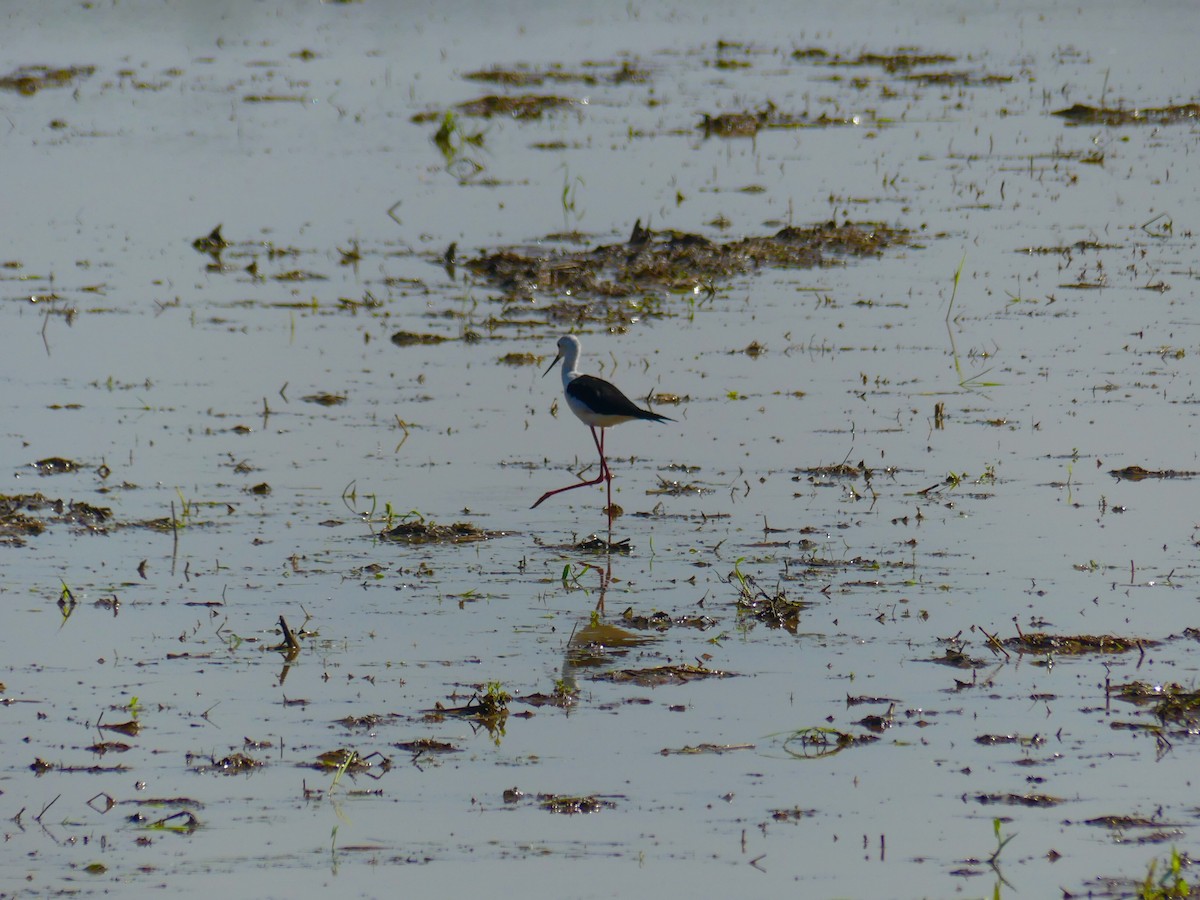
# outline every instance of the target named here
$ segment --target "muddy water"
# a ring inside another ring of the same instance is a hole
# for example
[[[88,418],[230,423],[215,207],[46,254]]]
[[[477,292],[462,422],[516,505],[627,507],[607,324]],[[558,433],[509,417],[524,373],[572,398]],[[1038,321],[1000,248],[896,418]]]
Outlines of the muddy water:
[[[1162,714],[1118,698],[1120,687],[1195,686],[1195,490],[1195,118],[1187,110],[1194,15],[1186,4],[999,7],[837,3],[797,14],[788,6],[388,10],[379,4],[24,6],[11,12],[1,74],[8,171],[3,222],[3,451],[9,473],[0,571],[6,764],[0,777],[5,892],[101,894],[163,886],[185,894],[460,894],[516,878],[531,897],[671,893],[875,896],[1111,891],[1192,843],[1195,725],[1186,697]],[[664,247],[672,230],[722,244],[827,222],[882,223],[907,235],[875,254],[824,253],[818,265],[760,265],[700,276],[698,264],[616,299],[488,279],[480,263],[497,253],[585,254],[629,240],[638,219]],[[568,328],[582,334],[585,366],[678,421],[612,432],[616,553],[575,548],[606,525],[601,490],[576,490],[528,510],[540,493],[594,473],[592,442],[541,372]],[[457,110],[438,146],[446,111],[476,99],[534,94],[572,101],[532,119]],[[462,523],[478,541],[429,526],[425,542],[379,540],[389,527]],[[1096,122],[1052,115],[1075,105],[1154,113]],[[508,714],[469,717],[491,685]],[[448,338],[438,345],[397,346],[397,331]],[[280,616],[298,633],[299,653],[281,651]],[[59,457],[78,467],[44,475],[32,464]],[[221,223],[220,253],[192,246]],[[1106,640],[1038,643],[1035,634]],[[1133,465],[1156,477],[1114,478]]]

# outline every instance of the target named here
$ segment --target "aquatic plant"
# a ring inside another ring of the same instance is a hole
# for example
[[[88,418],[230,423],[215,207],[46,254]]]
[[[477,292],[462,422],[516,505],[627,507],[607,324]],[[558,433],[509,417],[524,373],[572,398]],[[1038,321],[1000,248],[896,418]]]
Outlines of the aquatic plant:
[[[563,165],[564,178],[560,201],[562,207],[564,226],[569,223],[569,219],[573,218],[575,222],[582,221],[583,215],[577,205],[578,189],[586,184],[583,177],[578,175],[571,179],[569,170]]]
[[[965,390],[978,390],[982,388],[999,386],[999,382],[989,382],[980,380],[993,368],[989,367],[971,376],[964,375],[960,354],[957,348],[951,323],[958,321],[954,314],[954,307],[963,269],[965,265],[965,252],[953,276],[952,293],[948,304],[945,320],[951,348],[951,352],[958,381],[959,387]],[[979,354],[986,358],[990,353]]]
[[[1159,860],[1151,860],[1148,871],[1137,896],[1143,900],[1172,900],[1172,898],[1183,898],[1192,896],[1190,885],[1181,873],[1186,862],[1177,849],[1172,848],[1170,858],[1161,876],[1155,877]]]
[[[444,159],[446,171],[456,177],[461,182],[465,182],[484,170],[484,165],[475,158],[473,151],[482,148],[485,134],[481,131],[469,132],[464,129],[458,116],[451,110],[447,110],[442,117],[441,123],[432,140]]]
[[[1008,843],[1017,835],[1015,833],[1002,838],[1001,834],[1002,821],[999,817],[993,818],[993,829],[997,842],[997,847],[989,857],[988,862],[994,868],[997,866],[1000,854]]]

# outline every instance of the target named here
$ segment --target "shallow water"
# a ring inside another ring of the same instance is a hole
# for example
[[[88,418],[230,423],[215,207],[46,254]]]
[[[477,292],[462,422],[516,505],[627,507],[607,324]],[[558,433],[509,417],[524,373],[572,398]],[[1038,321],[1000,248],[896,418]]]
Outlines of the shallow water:
[[[11,12],[2,75],[27,64],[96,69],[29,95],[2,91],[10,214],[2,221],[5,492],[112,509],[95,533],[42,508],[46,529],[0,546],[7,765],[0,774],[6,894],[102,893],[162,886],[183,894],[460,894],[516,877],[530,897],[671,893],[920,896],[1105,891],[1191,844],[1194,719],[1168,723],[1105,692],[1133,681],[1194,687],[1194,450],[1195,122],[1074,126],[1050,114],[1076,103],[1125,108],[1187,104],[1194,14],[1188,4],[992,6],[836,3],[795,14],[790,5],[567,7],[393,10],[377,4],[133,4],[104,8],[32,3]],[[657,408],[678,422],[617,428],[608,437],[623,554],[576,551],[576,541],[606,528],[600,489],[531,502],[595,463],[590,439],[542,372],[565,325],[550,318],[551,294],[511,303],[464,262],[508,248],[573,251],[626,241],[635,221],[723,242],[836,219],[907,229],[911,240],[871,258],[829,256],[820,268],[767,268],[714,281],[711,292],[655,292],[615,328],[585,320],[583,365],[636,396],[678,394]],[[448,163],[432,141],[439,122],[411,118],[488,94],[559,93],[576,104],[533,121],[459,116],[463,134],[483,134]],[[579,641],[626,610],[715,619],[705,630],[680,625],[580,658]],[[569,710],[511,700],[502,729],[424,711],[461,705],[496,681],[514,697],[578,687]],[[988,646],[1019,631],[1159,641],[1117,654],[1017,653]],[[496,536],[465,544],[379,542],[389,507],[400,518],[470,523]],[[793,634],[738,613],[739,572],[768,594],[806,602]],[[705,138],[700,116],[762,110],[768,103],[806,126]],[[699,663],[737,676],[650,687],[599,679],[618,670]],[[463,78],[495,66],[597,73],[598,79],[509,88]],[[878,740],[827,753],[800,747],[797,730],[820,727]],[[391,761],[358,774],[311,767],[339,747]],[[597,798],[598,812],[563,815],[540,807],[539,793]],[[953,58],[893,71],[861,57],[901,52]],[[279,618],[310,631],[290,664],[277,650]],[[220,222],[228,246],[216,261],[191,246]],[[213,763],[240,751],[261,764],[248,774],[221,775]],[[43,477],[30,464],[54,456],[79,462],[80,471]],[[180,833],[144,826],[183,809],[199,824]],[[438,346],[395,346],[398,330],[452,338]],[[1135,465],[1180,476],[1118,481],[1109,471]],[[428,737],[458,752],[413,754],[394,745]],[[862,460],[871,479],[808,471]],[[1143,817],[1144,826],[1088,824],[1100,816]],[[137,719],[134,737],[96,728]],[[625,62],[645,80],[608,81]],[[958,646],[975,665],[939,665]],[[662,753],[725,744],[726,753]]]

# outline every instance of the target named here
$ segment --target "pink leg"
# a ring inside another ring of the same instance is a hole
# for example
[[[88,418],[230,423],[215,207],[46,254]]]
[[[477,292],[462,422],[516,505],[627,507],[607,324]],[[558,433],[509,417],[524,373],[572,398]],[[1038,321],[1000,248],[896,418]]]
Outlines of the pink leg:
[[[602,474],[606,481],[607,493],[607,504],[605,508],[606,514],[608,515],[610,528],[611,528],[612,519],[611,508],[612,510],[611,487],[613,477],[611,471],[608,466],[604,449],[605,433],[605,429],[601,428],[597,446],[600,455],[602,467]],[[595,431],[593,428],[593,436],[595,437]]]
[[[591,427],[592,434],[594,442],[600,455],[600,473],[595,479],[588,481],[583,481],[561,488],[549,491],[542,495],[530,508],[535,508],[550,497],[569,490],[596,485],[606,480],[609,482],[609,494],[611,506],[611,482],[612,476],[608,469],[603,449],[603,443],[604,429],[602,428],[598,437],[595,427]]]
[[[602,427],[597,438],[596,429],[592,428],[593,439],[599,453],[601,463],[602,477],[611,483],[613,477],[607,463],[604,446],[605,442],[606,430]]]

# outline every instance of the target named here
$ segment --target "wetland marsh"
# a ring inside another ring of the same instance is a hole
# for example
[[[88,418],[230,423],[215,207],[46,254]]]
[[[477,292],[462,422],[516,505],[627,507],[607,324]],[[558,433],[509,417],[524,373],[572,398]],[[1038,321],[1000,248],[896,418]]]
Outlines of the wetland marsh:
[[[1191,788],[1200,746],[1196,408],[1197,99],[1191,5],[887,3],[688,5],[287,3],[14,4],[0,74],[9,215],[3,220],[0,548],[5,896],[118,896],[163,887],[183,896],[464,895],[518,882],[527,897],[693,896],[1133,896],[1176,855],[1190,882],[1198,812]],[[589,371],[676,421],[615,427],[606,438],[617,515],[609,532],[602,485],[530,504],[548,489],[596,474],[595,448],[546,369],[562,333],[580,334]]]

